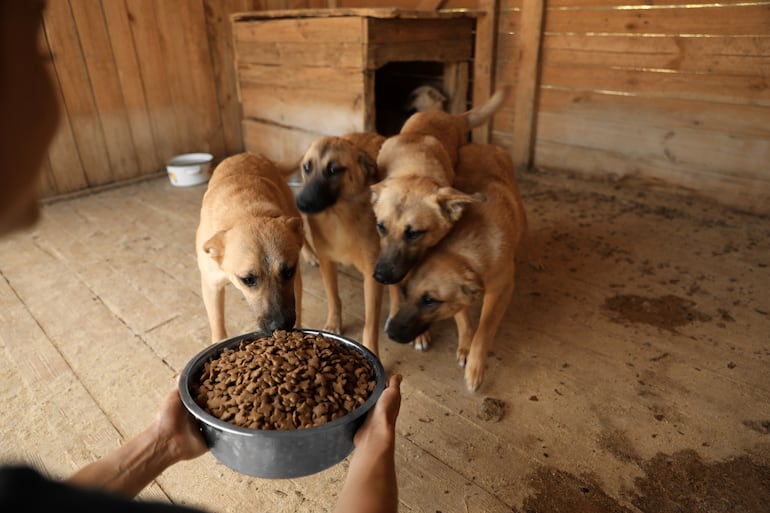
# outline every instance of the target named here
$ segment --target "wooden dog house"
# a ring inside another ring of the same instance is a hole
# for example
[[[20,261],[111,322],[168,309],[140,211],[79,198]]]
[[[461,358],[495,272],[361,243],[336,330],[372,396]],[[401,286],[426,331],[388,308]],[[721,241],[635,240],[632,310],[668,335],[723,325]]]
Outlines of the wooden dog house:
[[[245,150],[264,154],[274,159],[292,158],[302,154],[312,141],[322,135],[341,135],[348,132],[364,131],[395,132],[383,128],[387,115],[397,115],[402,106],[397,98],[406,98],[410,84],[394,94],[398,81],[382,75],[389,68],[398,70],[400,64],[416,64],[440,81],[452,100],[448,109],[453,112],[464,111],[467,105],[469,68],[473,56],[475,17],[469,12],[449,13],[382,8],[378,9],[337,9],[265,11],[237,14],[232,17],[239,96],[243,110],[243,137]],[[383,106],[378,97],[391,95],[394,101]]]

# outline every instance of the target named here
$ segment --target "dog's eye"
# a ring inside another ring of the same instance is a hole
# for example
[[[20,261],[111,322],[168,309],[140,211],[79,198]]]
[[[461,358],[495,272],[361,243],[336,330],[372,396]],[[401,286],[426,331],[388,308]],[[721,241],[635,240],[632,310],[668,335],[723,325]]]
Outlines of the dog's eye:
[[[307,161],[303,163],[302,168],[304,173],[307,174],[311,173],[312,169],[312,167],[310,161]]]
[[[407,288],[406,284],[402,284],[400,288],[401,293],[403,297],[407,297]]]
[[[290,267],[282,266],[281,270],[280,271],[281,277],[285,280],[289,280],[293,278],[295,274],[296,270],[296,266],[294,267]]]
[[[252,273],[251,273],[246,276],[242,277],[239,277],[239,278],[243,285],[250,288],[254,288],[257,286],[258,280],[257,276]]]
[[[328,176],[333,176],[341,173],[345,171],[347,169],[344,167],[335,165],[335,163],[331,162],[329,162],[326,169],[326,172]]]
[[[415,241],[422,237],[426,232],[425,230],[413,230],[409,225],[404,232],[404,239],[409,242]]]
[[[380,235],[383,236],[387,235],[387,230],[382,222],[378,222],[376,225],[377,230]]]
[[[432,307],[437,305],[441,303],[442,302],[432,297],[427,293],[424,293],[421,298],[421,302],[422,306],[428,307]]]

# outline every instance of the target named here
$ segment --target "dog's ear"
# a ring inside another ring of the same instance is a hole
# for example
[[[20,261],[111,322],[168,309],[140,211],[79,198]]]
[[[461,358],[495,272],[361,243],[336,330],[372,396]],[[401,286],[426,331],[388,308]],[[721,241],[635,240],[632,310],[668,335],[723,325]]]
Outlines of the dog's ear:
[[[429,87],[426,92],[428,97],[434,102],[440,104],[446,101],[448,99],[439,91],[433,87]]]
[[[358,162],[362,169],[366,178],[367,183],[374,183],[379,180],[378,169],[376,163],[369,154],[364,151],[358,151]]]
[[[216,261],[221,264],[224,254],[224,241],[225,231],[219,231],[207,241],[204,243],[203,248],[207,255]]]
[[[483,285],[478,276],[478,275],[469,268],[463,270],[460,276],[461,278],[459,282],[460,291],[465,295],[469,297],[474,301],[479,298],[483,291]]]
[[[290,230],[294,232],[298,239],[304,241],[305,237],[304,232],[304,227],[303,223],[302,218],[296,217],[288,218],[287,225]]]
[[[382,187],[381,183],[377,183],[370,186],[371,194],[371,204],[375,204],[379,197]]]
[[[450,187],[442,187],[435,195],[435,200],[442,213],[450,222],[455,223],[459,220],[467,206],[471,204],[485,201],[486,197],[482,194],[477,193],[470,195]]]

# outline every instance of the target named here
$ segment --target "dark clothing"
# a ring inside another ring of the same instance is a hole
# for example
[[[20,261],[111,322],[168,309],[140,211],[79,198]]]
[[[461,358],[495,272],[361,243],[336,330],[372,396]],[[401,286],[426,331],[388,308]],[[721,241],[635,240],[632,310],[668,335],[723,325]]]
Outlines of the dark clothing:
[[[60,482],[48,479],[32,468],[20,466],[2,466],[0,470],[0,512],[6,513],[72,511],[80,513],[97,512],[101,513],[110,512],[142,513],[151,512],[174,513],[201,513],[200,510],[166,503],[133,500],[95,490],[87,490]]]

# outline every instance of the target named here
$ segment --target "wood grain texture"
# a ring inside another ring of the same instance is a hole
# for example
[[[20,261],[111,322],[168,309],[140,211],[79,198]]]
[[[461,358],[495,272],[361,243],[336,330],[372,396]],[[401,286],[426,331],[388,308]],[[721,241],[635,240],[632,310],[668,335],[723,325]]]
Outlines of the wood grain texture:
[[[746,426],[767,421],[770,318],[768,314],[770,236],[766,218],[738,212],[697,197],[641,187],[635,181],[585,181],[547,173],[521,173],[519,184],[536,248],[540,249],[546,269],[538,273],[523,262],[515,266],[516,289],[488,359],[487,379],[477,394],[467,392],[456,359],[457,330],[451,320],[433,324],[431,349],[423,353],[381,337],[381,357],[387,373],[401,372],[403,398],[395,437],[400,512],[549,511],[536,505],[547,496],[538,485],[537,475],[566,477],[564,512],[576,504],[591,504],[595,511],[633,511],[637,497],[652,493],[638,483],[659,478],[648,466],[653,458],[693,452],[704,462],[675,483],[677,490],[698,501],[720,500],[721,490],[704,490],[699,472],[748,457],[766,471],[770,456],[765,434]],[[143,430],[186,362],[210,344],[193,245],[204,187],[175,188],[162,177],[46,205],[38,227],[0,240],[0,395],[5,413],[0,420],[0,460],[29,462],[61,479]],[[348,469],[348,460],[316,475],[290,480],[262,480],[235,473],[207,455],[169,468],[139,497],[197,506],[213,512],[259,509],[280,512],[331,512]],[[607,307],[608,298],[635,294],[651,303],[672,296],[691,303],[691,317],[673,329],[629,319]],[[359,338],[363,327],[363,285],[357,271],[342,267],[340,275],[344,335]],[[327,313],[319,269],[303,264],[303,320],[307,327],[321,326]],[[226,320],[231,333],[251,332],[254,317],[238,292],[227,286]],[[506,411],[497,423],[478,416],[486,396],[504,401]],[[577,155],[575,146],[549,144],[545,152],[584,163],[593,150]],[[750,476],[727,472],[725,482]],[[747,493],[761,501],[762,486]],[[620,154],[617,163],[630,162]]]

